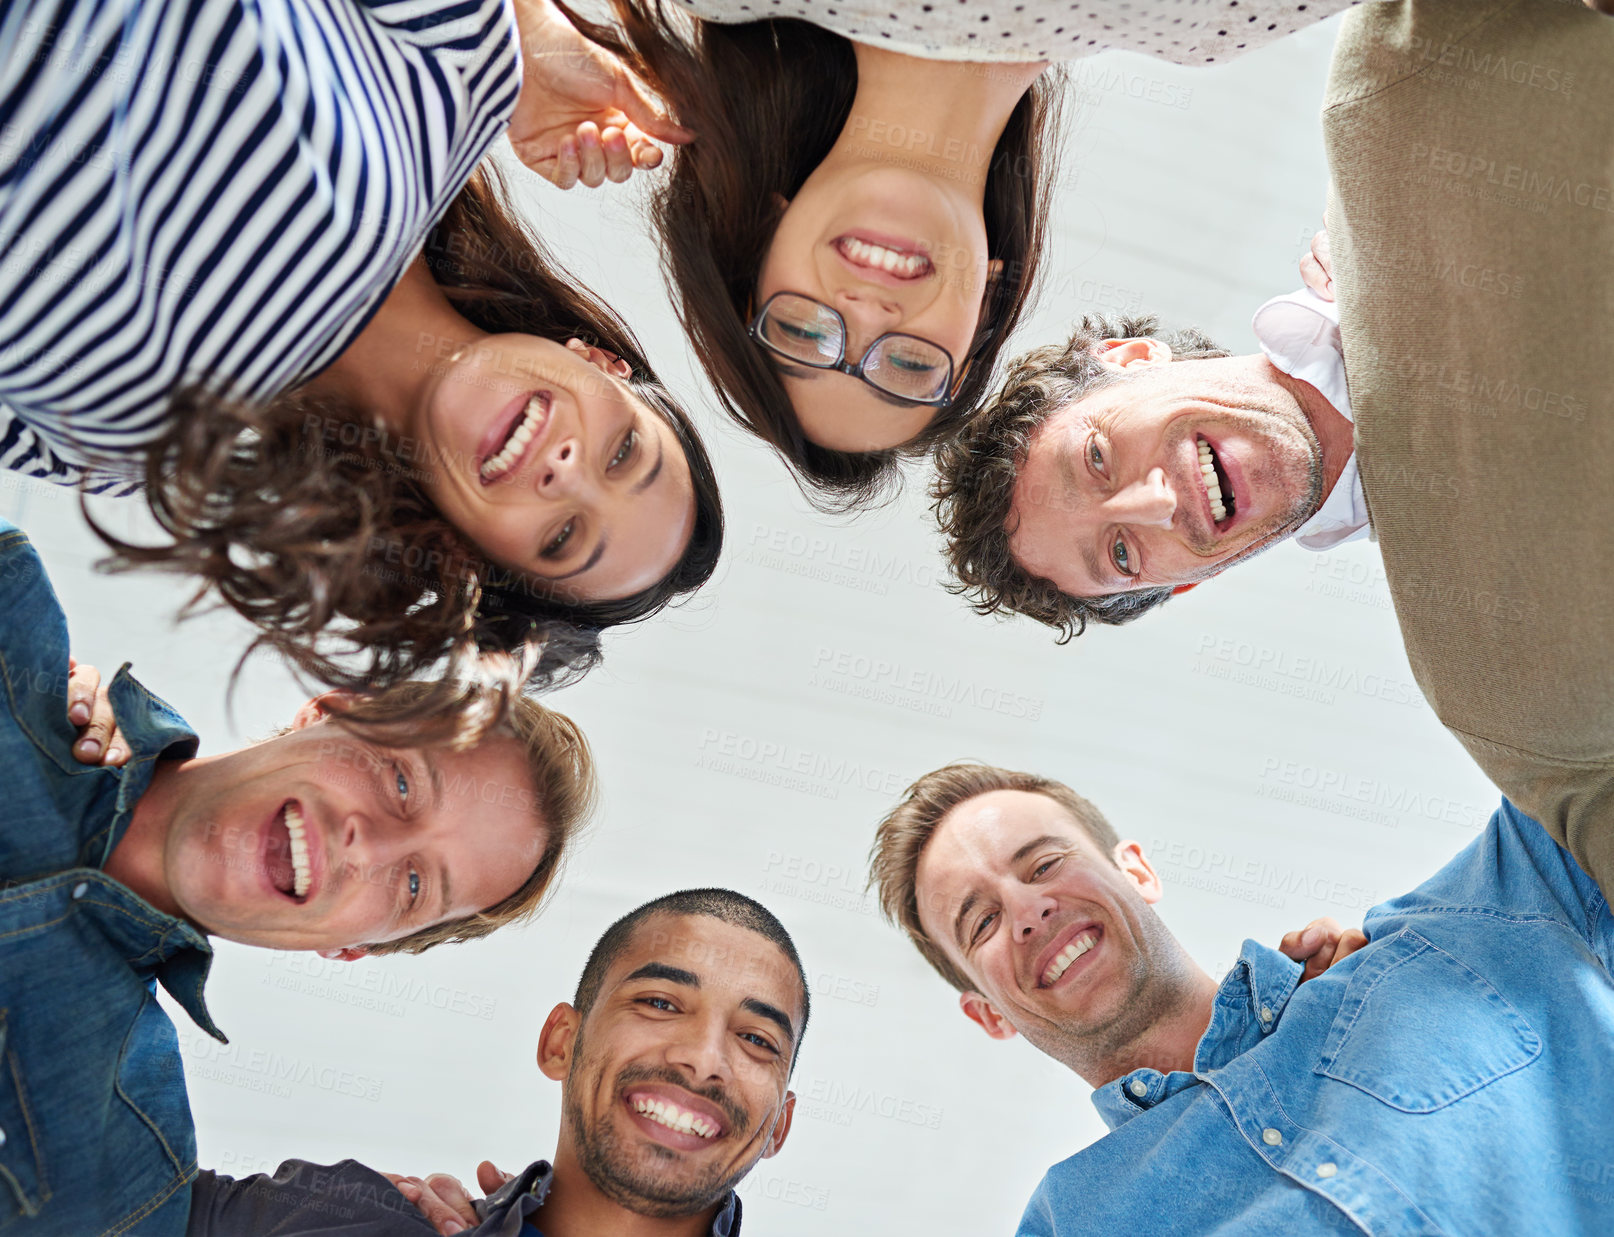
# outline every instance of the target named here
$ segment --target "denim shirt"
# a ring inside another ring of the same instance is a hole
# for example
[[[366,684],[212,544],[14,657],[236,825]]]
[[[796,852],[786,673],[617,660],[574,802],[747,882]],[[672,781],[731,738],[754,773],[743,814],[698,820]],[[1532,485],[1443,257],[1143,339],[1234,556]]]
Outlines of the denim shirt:
[[[178,715],[120,669],[109,690],[131,755],[123,769],[82,766],[70,752],[77,734],[66,718],[68,642],[65,618],[36,552],[20,529],[0,519],[0,766],[5,784],[0,806],[0,1233],[175,1237],[184,1232],[196,1146],[175,1029],[154,998],[158,981],[207,1033],[221,1039],[203,1004],[202,990],[213,954],[204,936],[185,922],[157,911],[102,871],[161,757],[194,755],[197,738]]]
[[[1425,884],[1368,912],[1369,945],[1297,989],[1300,965],[1250,940],[1220,987],[1190,1072],[1133,1071],[1093,1093],[1111,1134],[1047,1172],[1020,1221],[1021,1235],[1336,1233],[1558,1237],[1614,1235],[1614,918],[1599,888],[1536,822],[1505,801],[1481,835]]]
[[[387,1237],[434,1237],[435,1228],[383,1175],[351,1159],[329,1167],[288,1159],[273,1173],[234,1179],[205,1171],[195,1179],[188,1237]],[[544,1237],[538,1226],[540,1213],[553,1182],[553,1166],[542,1160],[534,1162],[493,1194],[472,1204],[483,1221],[463,1237]],[[732,1190],[716,1213],[709,1231],[710,1237],[740,1237],[741,1201]]]

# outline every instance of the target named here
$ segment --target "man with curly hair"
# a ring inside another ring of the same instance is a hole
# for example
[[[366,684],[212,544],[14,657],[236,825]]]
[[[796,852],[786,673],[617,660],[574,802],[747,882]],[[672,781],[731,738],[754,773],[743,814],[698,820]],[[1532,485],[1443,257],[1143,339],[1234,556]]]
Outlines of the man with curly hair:
[[[1614,352],[1604,328],[1614,296],[1614,23],[1582,6],[1542,0],[1388,0],[1356,9],[1342,25],[1323,116],[1333,180],[1328,216],[1338,314],[1309,293],[1269,303],[1255,318],[1262,354],[1230,357],[1197,335],[1162,333],[1152,320],[1087,320],[1067,344],[1021,358],[1002,393],[940,457],[935,496],[958,584],[980,612],[1023,612],[1071,638],[1089,622],[1121,623],[1288,535],[1319,548],[1361,533],[1371,520],[1411,666],[1426,700],[1495,782],[1610,891],[1614,887],[1614,407]]]

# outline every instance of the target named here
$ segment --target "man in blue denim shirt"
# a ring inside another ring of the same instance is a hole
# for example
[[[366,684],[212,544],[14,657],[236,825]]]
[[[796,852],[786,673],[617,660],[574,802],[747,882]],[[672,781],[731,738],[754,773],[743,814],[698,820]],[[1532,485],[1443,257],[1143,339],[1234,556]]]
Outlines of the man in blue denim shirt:
[[[189,1237],[418,1237],[474,1231],[474,1237],[586,1237],[631,1232],[640,1237],[739,1237],[742,1206],[734,1188],[760,1160],[778,1153],[789,1134],[795,1099],[788,1085],[811,1012],[802,961],[785,927],[757,901],[728,889],[675,892],[639,907],[609,927],[590,953],[573,1000],[554,1007],[539,1034],[538,1064],[545,1076],[562,1083],[562,1127],[552,1163],[540,1160],[512,1179],[484,1161],[478,1179],[489,1197],[473,1201],[453,1177],[390,1178],[352,1160],[328,1167],[288,1160],[276,1173],[237,1180],[204,1172],[195,1183]]]
[[[353,707],[353,698],[332,694],[306,705],[289,732],[240,751],[198,758],[198,738],[175,712],[121,670],[108,691],[130,755],[123,768],[87,767],[74,760],[67,702],[68,642],[65,619],[38,557],[20,529],[0,520],[0,767],[6,779],[0,818],[0,1232],[177,1237],[185,1231],[196,1167],[194,1134],[174,1027],[154,997],[159,982],[203,1031],[222,1040],[202,1000],[214,935],[249,944],[353,958],[477,936],[532,911],[542,896],[594,782],[585,743],[567,720],[528,701],[466,752],[380,745],[348,723],[323,717]],[[419,689],[407,684],[364,703],[383,718]]]
[[[1606,1235],[1614,1231],[1614,918],[1597,886],[1538,824],[1504,801],[1481,836],[1422,886],[1367,913],[1367,945],[1301,987],[1299,964],[1250,940],[1220,985],[1200,970],[1152,910],[1162,887],[1137,842],[1121,841],[1094,807],[1057,782],[975,764],[928,773],[880,826],[873,865],[884,908],[960,993],[961,1009],[996,1039],[1019,1034],[1087,1079],[1111,1134],[1048,1171],[1021,1220],[1020,1234],[1290,1233]]]

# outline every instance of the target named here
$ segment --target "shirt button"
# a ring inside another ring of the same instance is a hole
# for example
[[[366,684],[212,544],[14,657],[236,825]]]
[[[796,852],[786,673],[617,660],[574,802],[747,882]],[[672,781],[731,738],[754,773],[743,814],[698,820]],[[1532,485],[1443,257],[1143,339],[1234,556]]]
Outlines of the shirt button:
[[[87,893],[89,889],[89,885],[85,882],[81,882],[73,888],[71,897],[75,900],[82,899]]]
[[[1129,1090],[1135,1096],[1140,1098],[1146,1095],[1148,1090],[1147,1084],[1140,1079],[1135,1079],[1129,1083]]]
[[[1262,1138],[1265,1143],[1270,1146],[1279,1146],[1282,1142],[1282,1134],[1274,1128],[1270,1128],[1263,1129]]]
[[[1264,1023],[1270,1023],[1273,1018],[1273,1012],[1269,1007],[1263,1006],[1259,1012],[1260,1021]]]
[[[1337,1165],[1333,1162],[1325,1162],[1317,1166],[1316,1173],[1319,1177],[1326,1178],[1331,1178],[1337,1173]]]
[[[3,1146],[6,1140],[6,1135],[4,1129],[0,1127],[0,1146]]]

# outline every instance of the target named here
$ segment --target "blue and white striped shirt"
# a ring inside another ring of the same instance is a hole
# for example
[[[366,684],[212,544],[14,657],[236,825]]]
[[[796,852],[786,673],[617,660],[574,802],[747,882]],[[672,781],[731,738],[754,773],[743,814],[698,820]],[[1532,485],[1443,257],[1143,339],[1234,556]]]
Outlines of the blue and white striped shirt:
[[[260,401],[292,388],[332,362],[364,326],[510,118],[522,78],[511,0],[0,0],[0,465],[54,481],[139,475],[141,451],[166,428],[170,391],[204,378],[243,400]]]

